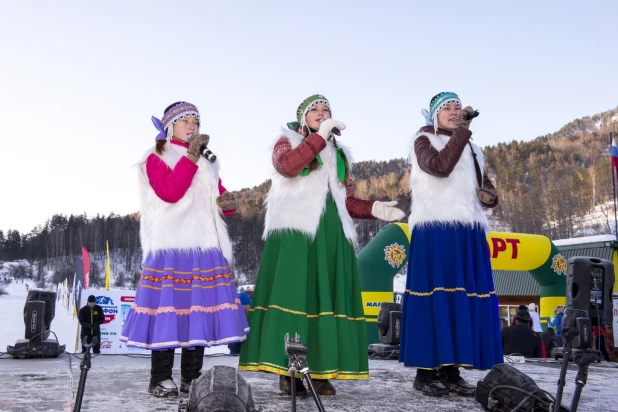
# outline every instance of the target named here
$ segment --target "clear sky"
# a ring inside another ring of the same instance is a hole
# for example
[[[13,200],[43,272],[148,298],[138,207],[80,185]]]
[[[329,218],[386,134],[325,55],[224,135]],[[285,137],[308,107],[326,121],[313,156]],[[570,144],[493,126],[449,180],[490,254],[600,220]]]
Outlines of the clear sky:
[[[472,123],[474,141],[483,146],[514,140],[527,140],[555,131],[571,120],[618,107],[618,2],[614,1],[388,1],[233,1],[108,1],[20,2],[0,0],[0,118],[2,122],[0,157],[0,230],[17,229],[26,233],[56,213],[123,214],[139,211],[135,163],[152,144],[157,133],[150,120],[171,103],[182,99],[197,104],[202,116],[202,132],[211,135],[211,149],[221,161],[223,184],[232,190],[255,186],[269,178],[269,145],[285,123],[294,119],[297,106],[308,94],[323,93],[331,102],[334,117],[347,125],[341,140],[352,149],[355,160],[384,160],[407,156],[410,138],[425,121],[420,114],[434,94],[446,90],[458,92],[464,104],[480,109],[481,116]]]

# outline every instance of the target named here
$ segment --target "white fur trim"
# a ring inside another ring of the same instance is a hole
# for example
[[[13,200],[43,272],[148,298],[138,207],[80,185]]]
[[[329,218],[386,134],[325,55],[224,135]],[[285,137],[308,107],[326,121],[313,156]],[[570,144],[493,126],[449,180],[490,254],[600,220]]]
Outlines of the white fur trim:
[[[411,230],[416,225],[422,225],[440,222],[451,224],[459,223],[471,226],[478,224],[487,230],[488,222],[476,193],[477,177],[470,145],[466,146],[458,162],[448,177],[435,177],[421,170],[413,148],[415,140],[421,136],[426,136],[436,150],[441,151],[449,141],[450,137],[445,135],[420,132],[412,139],[412,148],[410,159],[412,166],[409,181],[412,199],[411,212],[408,223]],[[479,147],[472,143],[481,171],[484,166],[484,156]]]
[[[346,188],[338,179],[336,165],[336,150],[332,141],[327,141],[327,146],[319,153],[323,163],[318,169],[311,172],[306,176],[285,177],[273,170],[271,188],[265,200],[266,209],[264,239],[273,231],[289,229],[295,229],[313,238],[316,234],[320,219],[324,211],[325,203],[329,188],[337,207],[338,212],[346,238],[356,247],[357,243],[355,227],[345,205],[346,195]],[[282,128],[281,137],[287,137],[293,149],[301,143],[303,136],[291,130]],[[350,164],[352,160],[349,150],[338,143],[346,155]]]
[[[159,198],[149,184],[146,169],[146,160],[149,155],[157,152],[153,149],[148,151],[140,162],[138,176],[141,198],[140,233],[144,259],[149,253],[166,250],[185,250],[197,248],[204,250],[215,249],[220,249],[228,262],[232,263],[233,254],[231,244],[225,224],[221,216],[221,211],[216,202],[218,195],[219,163],[210,163],[201,157],[198,161],[198,169],[189,188],[183,197],[177,203],[168,203]],[[186,149],[180,146],[166,143],[163,154],[157,156],[172,169],[186,153]]]

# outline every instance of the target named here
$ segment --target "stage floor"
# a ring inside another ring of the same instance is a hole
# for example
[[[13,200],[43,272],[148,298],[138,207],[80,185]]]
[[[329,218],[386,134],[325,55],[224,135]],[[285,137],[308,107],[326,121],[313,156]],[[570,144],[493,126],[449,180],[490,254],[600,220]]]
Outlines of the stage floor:
[[[371,379],[367,381],[333,381],[338,393],[331,397],[321,397],[326,411],[423,411],[427,412],[444,411],[483,410],[474,399],[454,396],[440,399],[422,396],[411,388],[416,370],[403,368],[396,360],[370,360]],[[0,357],[0,411],[72,411],[80,377],[80,355],[64,354],[54,359],[14,359],[7,355]],[[92,359],[92,368],[88,371],[82,407],[83,411],[111,412],[132,411],[137,412],[178,411],[178,399],[165,400],[156,398],[147,393],[150,369],[150,357],[122,355],[98,355]],[[618,368],[612,364],[593,364],[589,370],[588,383],[583,389],[578,411],[618,411]],[[242,372],[251,387],[256,409],[263,412],[281,412],[290,410],[291,398],[282,394],[278,388],[278,376],[271,374]],[[539,387],[555,395],[560,369],[556,363],[527,363],[514,365],[533,379]],[[223,355],[204,358],[204,371],[215,365],[237,366],[238,357]],[[575,385],[575,368],[571,367],[567,375],[562,405],[569,406]],[[312,397],[298,399],[297,412],[318,411]],[[487,372],[463,371],[462,375],[470,382],[475,384],[485,376]],[[180,356],[176,355],[174,373],[174,381],[179,382]]]

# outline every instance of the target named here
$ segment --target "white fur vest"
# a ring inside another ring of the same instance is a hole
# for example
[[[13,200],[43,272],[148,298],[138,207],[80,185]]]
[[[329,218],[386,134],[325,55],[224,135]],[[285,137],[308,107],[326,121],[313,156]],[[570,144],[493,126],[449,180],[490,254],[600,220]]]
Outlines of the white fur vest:
[[[272,178],[272,186],[265,200],[266,209],[264,239],[273,231],[289,229],[295,229],[313,238],[316,234],[320,219],[325,208],[326,200],[329,189],[336,204],[346,238],[356,247],[357,243],[355,227],[345,205],[346,197],[346,188],[338,179],[336,164],[336,149],[331,141],[328,141],[326,147],[319,153],[323,164],[317,169],[310,172],[307,176],[285,177],[274,170]],[[296,147],[302,142],[303,136],[293,131],[282,128],[282,134],[289,139],[292,148]],[[338,143],[338,146],[342,148],[351,166],[352,161],[349,150]]]
[[[219,173],[218,162],[211,164],[201,156],[198,162],[198,169],[189,188],[183,197],[177,203],[168,203],[159,198],[149,184],[146,168],[146,160],[149,155],[156,152],[153,148],[146,153],[139,165],[139,182],[141,203],[140,233],[144,259],[150,253],[166,250],[185,250],[197,248],[205,251],[211,249],[220,249],[228,262],[232,263],[232,246],[216,200],[219,195],[218,186]],[[163,155],[157,155],[172,169],[186,153],[186,149],[180,146],[167,143]]]
[[[449,141],[449,136],[424,132],[420,132],[413,138],[410,158],[412,166],[409,181],[412,199],[411,212],[409,219],[410,231],[414,226],[442,222],[452,224],[457,222],[469,226],[479,223],[481,227],[487,229],[488,223],[480,202],[476,194],[475,188],[478,187],[476,171],[470,145],[466,146],[459,160],[450,175],[446,178],[433,176],[421,170],[414,149],[414,141],[421,136],[426,136],[437,151],[441,151]],[[479,147],[472,143],[482,172],[484,165],[484,156]]]

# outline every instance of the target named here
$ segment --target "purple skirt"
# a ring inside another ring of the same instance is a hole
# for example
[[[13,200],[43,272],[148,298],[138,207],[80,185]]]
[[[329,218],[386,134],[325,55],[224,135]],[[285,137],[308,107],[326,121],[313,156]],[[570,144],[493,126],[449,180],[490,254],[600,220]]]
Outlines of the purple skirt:
[[[249,329],[244,310],[238,299],[233,275],[228,262],[218,249],[203,251],[195,249],[187,251],[161,251],[149,254],[144,261],[139,283],[134,302],[123,326],[120,338],[129,347],[157,350],[194,347],[199,346],[206,347],[246,341]]]

